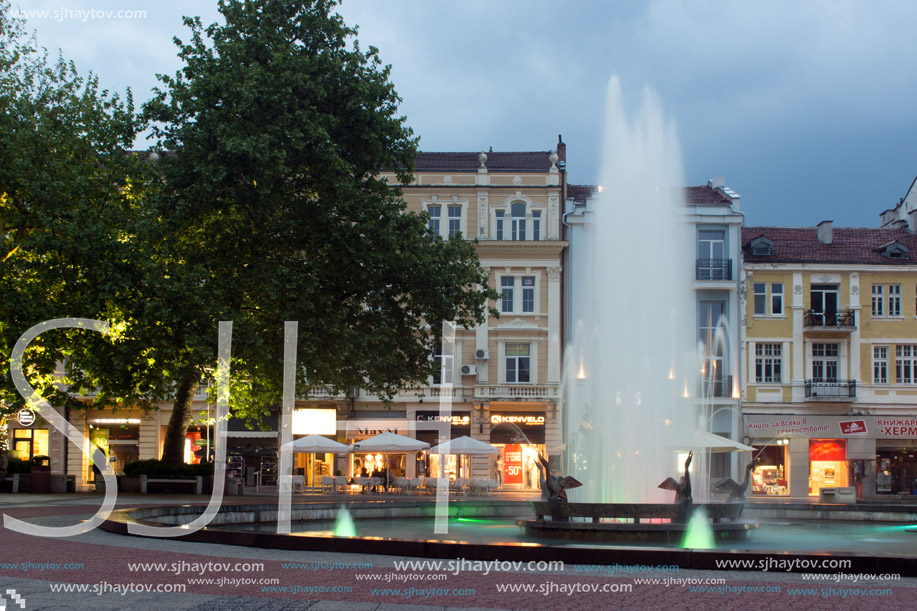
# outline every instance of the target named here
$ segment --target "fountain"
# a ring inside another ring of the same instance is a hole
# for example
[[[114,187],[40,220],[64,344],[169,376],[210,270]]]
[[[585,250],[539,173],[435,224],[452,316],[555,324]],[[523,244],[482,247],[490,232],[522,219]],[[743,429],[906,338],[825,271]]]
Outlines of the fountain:
[[[573,238],[587,254],[579,261],[592,269],[576,269],[569,314],[577,324],[564,358],[564,413],[566,449],[563,472],[584,485],[569,492],[569,506],[560,511],[535,504],[536,517],[551,515],[553,520],[519,520],[528,535],[591,540],[620,540],[625,534],[639,539],[682,536],[696,500],[702,507],[709,499],[709,481],[705,445],[707,407],[700,383],[704,360],[702,349],[698,349],[693,269],[691,224],[686,223],[680,153],[673,122],[666,119],[654,94],[646,91],[641,111],[632,122],[628,119],[619,82],[613,78],[608,89],[607,121],[600,191],[595,194],[593,223]],[[718,536],[744,538],[748,525],[718,523],[721,518],[737,518],[736,508],[708,506],[707,510]],[[688,491],[693,478],[693,500],[670,475],[682,471]],[[592,517],[592,523],[566,522],[570,517]]]

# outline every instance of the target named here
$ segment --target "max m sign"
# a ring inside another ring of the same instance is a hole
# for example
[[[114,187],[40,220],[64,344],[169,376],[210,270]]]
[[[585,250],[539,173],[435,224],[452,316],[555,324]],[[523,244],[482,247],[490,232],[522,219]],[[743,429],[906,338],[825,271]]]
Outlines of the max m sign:
[[[756,440],[767,440],[777,437],[828,438],[906,439],[917,439],[917,417],[909,416],[896,417],[890,416],[792,416],[773,414],[751,414],[745,416],[747,435]]]

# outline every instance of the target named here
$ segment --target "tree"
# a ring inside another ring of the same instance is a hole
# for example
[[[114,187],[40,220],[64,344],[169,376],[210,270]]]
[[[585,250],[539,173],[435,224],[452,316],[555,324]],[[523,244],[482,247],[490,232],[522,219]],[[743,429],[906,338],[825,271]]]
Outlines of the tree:
[[[191,42],[176,41],[185,64],[144,107],[143,118],[135,117],[129,94],[125,102],[98,90],[95,78],[80,79],[71,63],[50,64],[16,22],[4,20],[0,104],[0,240],[0,338],[5,359],[18,336],[35,323],[68,315],[109,320],[114,334],[57,331],[41,336],[27,355],[30,380],[53,404],[86,407],[73,397],[92,389],[95,405],[174,403],[162,459],[180,463],[195,389],[216,361],[217,322],[234,321],[232,413],[257,422],[281,396],[284,321],[299,321],[298,385],[326,384],[340,390],[357,385],[385,397],[432,374],[432,354],[444,319],[468,326],[481,321],[490,291],[471,242],[432,237],[422,216],[406,211],[399,194],[378,177],[381,168],[397,169],[402,182],[410,177],[417,143],[396,110],[399,100],[374,48],[362,51],[329,0],[301,1],[255,0],[220,2],[226,25],[205,27],[190,18]],[[158,154],[126,154],[139,129],[151,120]],[[53,374],[56,363],[67,359],[69,388],[61,391]],[[4,376],[3,401],[12,409],[23,403]]]
[[[96,76],[81,77],[73,64],[60,58],[54,63],[26,32],[21,21],[11,17],[9,4],[0,3],[0,407],[7,414],[25,404],[9,380],[9,355],[16,340],[25,330],[42,321],[65,316],[108,318],[110,306],[126,286],[130,256],[123,228],[137,209],[136,187],[143,183],[143,166],[135,156],[124,154],[134,141],[139,127],[129,90],[125,100],[100,90]],[[55,365],[66,358],[79,364],[81,352],[72,349],[89,334],[55,332],[39,337],[25,356],[30,383],[46,398],[59,405],[81,407],[71,394],[58,388]]]
[[[139,234],[155,253],[153,271],[146,286],[169,297],[150,301],[132,328],[153,350],[146,354],[158,363],[169,363],[169,373],[179,389],[162,459],[178,462],[190,416],[190,394],[207,365],[214,361],[217,320],[233,320],[233,412],[257,419],[280,398],[283,322],[299,321],[299,384],[322,383],[341,389],[357,385],[388,398],[406,384],[420,382],[431,373],[433,347],[440,338],[440,320],[455,320],[466,327],[481,322],[488,298],[494,298],[470,242],[432,237],[422,216],[406,211],[399,193],[378,177],[381,168],[396,168],[403,183],[410,177],[417,143],[397,112],[398,98],[374,47],[363,52],[329,0],[221,0],[218,7],[226,23],[203,28],[199,19],[185,19],[192,36],[187,44],[175,39],[185,66],[173,76],[160,76],[164,87],[145,107],[160,150],[175,153],[161,156],[156,168],[162,187],[150,198]]]

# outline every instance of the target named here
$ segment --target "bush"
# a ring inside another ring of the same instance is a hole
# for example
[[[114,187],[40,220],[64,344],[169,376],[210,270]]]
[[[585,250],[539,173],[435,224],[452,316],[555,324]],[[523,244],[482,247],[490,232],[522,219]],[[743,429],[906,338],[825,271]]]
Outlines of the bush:
[[[31,472],[31,461],[11,457],[8,459],[7,474],[25,474]]]
[[[155,459],[149,459],[129,463],[125,465],[123,471],[125,475],[130,476],[144,475],[160,477],[163,476],[180,476],[185,477],[208,476],[213,475],[213,464],[205,462],[196,465],[190,464],[171,464]]]

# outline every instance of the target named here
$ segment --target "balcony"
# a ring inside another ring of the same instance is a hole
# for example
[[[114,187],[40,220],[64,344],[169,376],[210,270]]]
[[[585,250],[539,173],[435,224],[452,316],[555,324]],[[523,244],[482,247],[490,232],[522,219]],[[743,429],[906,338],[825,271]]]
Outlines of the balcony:
[[[310,387],[307,396],[298,396],[297,399],[320,400],[340,400],[357,396],[355,387],[351,387],[347,393],[336,393],[332,386],[315,385]]]
[[[559,388],[555,386],[533,385],[481,385],[475,387],[475,399],[500,400],[515,400],[532,401],[555,400],[559,398]]]
[[[732,259],[712,259],[698,258],[696,261],[696,280],[713,281],[732,281]]]
[[[724,380],[723,376],[713,380],[703,379],[702,384],[702,391],[701,396],[716,398],[731,398],[733,390],[733,376],[726,376]]]
[[[804,325],[806,330],[813,331],[825,330],[828,331],[852,331],[856,328],[855,319],[855,310],[850,310],[835,312],[817,312],[813,310],[808,310],[804,312]]]
[[[856,398],[856,380],[823,381],[809,380],[805,380],[805,397],[810,399],[823,400],[850,400]]]

